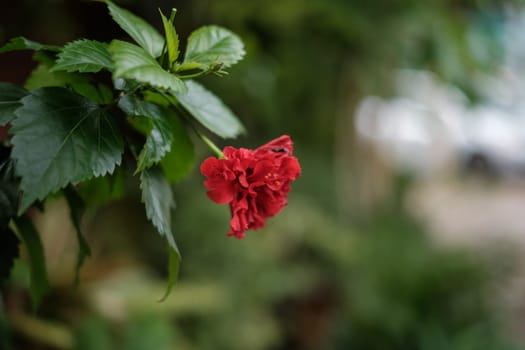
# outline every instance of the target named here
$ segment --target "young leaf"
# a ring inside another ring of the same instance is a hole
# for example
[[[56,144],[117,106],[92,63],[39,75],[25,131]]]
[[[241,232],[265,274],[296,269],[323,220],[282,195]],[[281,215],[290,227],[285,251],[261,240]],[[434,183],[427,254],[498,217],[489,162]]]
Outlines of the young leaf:
[[[173,138],[172,147],[171,151],[167,153],[161,161],[160,165],[167,180],[173,183],[180,181],[190,172],[195,158],[195,154],[193,144],[184,126],[179,119],[174,116],[174,117],[170,119]]]
[[[84,262],[85,258],[90,256],[91,252],[88,244],[84,237],[81,221],[82,217],[85,212],[85,203],[75,190],[69,186],[65,188],[64,193],[65,197],[70,209],[70,214],[71,220],[75,228],[79,248],[77,256],[77,261],[75,271],[75,285],[78,286],[79,280],[80,270]]]
[[[175,206],[172,191],[169,185],[158,168],[152,168],[141,171],[140,182],[140,186],[142,193],[142,201],[145,205],[147,218],[151,221],[158,231],[160,235],[164,236],[167,240],[171,248],[180,256],[180,253],[173,237],[171,226],[171,211]]]
[[[55,192],[70,183],[74,184],[81,181],[113,172],[116,165],[120,164],[123,151],[123,143],[121,135],[111,115],[92,101],[65,88],[48,87],[35,90],[22,100],[23,106],[18,109],[10,131],[14,136],[12,140],[13,147],[12,156],[17,161],[16,170],[21,179],[20,188],[23,194],[19,211],[21,214],[35,199],[43,199],[49,194]]]
[[[35,42],[27,39],[23,37],[18,37],[12,39],[6,44],[0,48],[0,53],[21,50],[33,50],[37,51],[40,50],[55,51],[59,51],[61,47],[50,45],[46,45]]]
[[[162,302],[168,297],[171,292],[177,281],[180,267],[181,256],[177,251],[170,247],[168,247],[169,251],[168,264],[168,284],[164,296],[158,301]]]
[[[127,34],[132,38],[151,56],[156,58],[161,55],[164,45],[164,38],[159,34],[155,28],[154,28],[141,18],[107,0],[101,0],[106,3],[112,17]]]
[[[132,79],[161,89],[168,90],[173,93],[188,91],[183,81],[178,78],[174,75],[162,69],[158,62],[140,47],[123,41],[115,40],[110,43],[109,51],[111,52],[115,67],[114,78],[121,78]]]
[[[39,234],[31,221],[27,217],[23,216],[14,220],[29,255],[30,275],[30,292],[34,307],[38,306],[49,289],[49,287],[44,250]]]
[[[190,81],[185,82],[188,88],[188,93],[179,93],[175,94],[181,105],[196,119],[211,131],[224,138],[233,138],[244,132],[244,127],[238,119],[227,106],[224,105],[220,99],[195,81]]]
[[[198,29],[192,33],[188,39],[184,62],[196,62],[208,65],[217,64],[221,64],[225,67],[229,67],[242,59],[245,53],[243,44],[240,38],[229,30],[216,26],[206,26]]]
[[[137,172],[150,167],[154,164],[159,162],[172,148],[172,143],[174,139],[170,120],[178,118],[169,109],[163,108],[153,103],[142,101],[130,95],[126,95],[119,100],[119,107],[128,115],[148,117],[151,121],[152,126],[144,146],[138,157]]]
[[[14,117],[14,112],[17,108],[21,106],[20,99],[24,97],[28,94],[27,90],[14,84],[0,82],[0,126],[3,126],[9,123]]]
[[[106,69],[112,72],[113,66],[110,54],[108,50],[108,44],[96,41],[83,39],[68,43],[58,55],[58,59],[56,64],[50,71],[66,71],[71,72],[76,71],[84,73],[87,72],[97,72],[102,69]]]
[[[187,62],[180,64],[176,63],[175,66],[175,70],[178,76],[182,78],[186,76],[201,73],[207,71],[209,68],[209,66],[205,64],[196,62]]]
[[[163,13],[159,10],[162,20],[166,37],[166,43],[168,52],[169,64],[170,69],[173,64],[177,59],[179,55],[179,39],[173,24],[165,17]]]
[[[19,257],[19,245],[20,243],[15,233],[8,227],[0,227],[0,286],[3,281],[9,277],[15,259]]]

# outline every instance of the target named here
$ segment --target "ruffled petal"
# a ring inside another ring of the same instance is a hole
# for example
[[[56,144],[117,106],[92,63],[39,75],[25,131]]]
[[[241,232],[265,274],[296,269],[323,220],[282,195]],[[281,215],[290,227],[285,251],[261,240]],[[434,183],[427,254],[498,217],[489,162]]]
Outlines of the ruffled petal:
[[[216,203],[224,204],[229,203],[231,212],[230,229],[226,235],[242,239],[248,229],[255,230],[264,227],[266,219],[279,213],[287,203],[287,194],[290,189],[290,182],[295,180],[302,173],[298,159],[292,156],[293,144],[289,136],[284,135],[254,150],[242,148],[238,149],[229,146],[224,148],[225,159],[207,158],[201,165],[201,173],[208,178],[203,182],[208,189],[207,196]]]
[[[208,191],[207,192],[208,197],[213,201],[219,204],[224,204],[229,203],[235,198],[236,192],[234,186],[223,186],[219,187],[216,187]]]

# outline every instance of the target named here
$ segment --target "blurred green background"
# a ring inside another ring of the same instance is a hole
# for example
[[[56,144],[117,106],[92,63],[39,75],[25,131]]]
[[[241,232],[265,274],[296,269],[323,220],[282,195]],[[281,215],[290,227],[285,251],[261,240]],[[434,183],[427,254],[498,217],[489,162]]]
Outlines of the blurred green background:
[[[192,30],[204,24],[219,24],[241,35],[248,55],[223,78],[209,77],[202,82],[224,100],[244,122],[250,134],[233,142],[234,146],[254,147],[283,134],[292,135],[303,172],[290,194],[288,207],[262,230],[248,233],[244,241],[226,237],[229,209],[207,200],[197,162],[191,177],[174,188],[177,202],[173,226],[183,257],[179,283],[167,301],[158,303],[165,286],[166,247],[146,221],[137,192],[88,213],[85,222],[93,254],[83,269],[80,288],[72,287],[76,245],[64,202],[52,199],[36,220],[43,235],[53,289],[37,312],[32,311],[27,292],[27,266],[19,260],[10,281],[3,287],[3,305],[0,309],[0,349],[148,350],[153,349],[235,349],[482,350],[525,349],[525,287],[521,255],[525,225],[521,213],[525,199],[523,176],[498,155],[492,158],[469,147],[455,147],[440,129],[430,128],[448,154],[446,165],[436,170],[435,153],[423,154],[425,169],[400,166],[379,138],[361,131],[355,115],[367,95],[381,96],[384,105],[403,92],[399,85],[399,70],[426,71],[437,85],[460,91],[463,113],[491,101],[503,109],[510,107],[486,92],[503,90],[506,85],[493,78],[506,72],[518,86],[525,77],[512,64],[508,51],[520,46],[519,40],[509,41],[509,23],[521,23],[519,1],[415,0],[283,0],[279,1],[201,0],[130,0],[117,2],[160,28],[159,7],[167,13],[172,6],[178,9],[175,25],[183,42]],[[125,37],[101,3],[75,0],[25,0],[0,3],[0,45],[15,35],[50,44],[61,44],[82,37],[104,41]],[[18,52],[0,55],[0,80],[23,84],[34,67],[29,52]],[[435,104],[448,105],[453,97],[440,99],[443,87],[419,98],[429,114],[438,114]],[[391,124],[381,126],[381,110],[375,114],[374,125],[392,138],[389,151],[399,150]],[[399,154],[417,161],[411,152],[425,150],[414,142]],[[423,93],[415,79],[404,85]],[[206,148],[198,147],[199,161],[208,155]],[[519,119],[519,108],[510,112]],[[501,132],[498,140],[509,138]]]

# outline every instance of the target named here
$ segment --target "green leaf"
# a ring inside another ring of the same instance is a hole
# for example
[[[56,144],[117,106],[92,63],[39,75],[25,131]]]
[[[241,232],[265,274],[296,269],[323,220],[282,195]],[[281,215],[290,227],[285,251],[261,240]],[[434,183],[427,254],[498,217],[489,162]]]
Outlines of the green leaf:
[[[94,86],[90,83],[88,78],[82,75],[64,72],[64,71],[51,72],[49,64],[43,63],[33,70],[30,76],[24,85],[26,89],[31,90],[43,87],[52,87],[50,86],[61,87],[68,86],[74,89],[78,93],[91,99],[96,100],[100,99],[99,93]]]
[[[188,40],[184,62],[194,62],[203,63],[208,65],[217,64],[221,64],[226,67],[228,67],[238,62],[245,55],[244,46],[240,38],[235,34],[227,29],[216,26],[205,26],[198,29],[191,34]]]
[[[79,94],[99,103],[109,103],[112,99],[112,91],[104,85],[100,84],[96,86],[92,83],[88,76],[75,73],[69,73],[65,71],[56,71],[52,69],[55,64],[54,59],[50,60],[44,57],[41,64],[34,69],[25,84],[26,89],[32,90],[43,87],[48,87],[53,86],[62,87],[66,86],[71,88]]]
[[[84,73],[87,72],[97,72],[102,69],[106,69],[112,71],[113,65],[108,48],[109,44],[96,41],[84,39],[68,43],[58,55],[58,59],[56,64],[50,71],[66,71],[71,72],[76,71]]]
[[[140,100],[131,95],[127,95],[119,100],[119,107],[128,115],[148,117],[151,121],[151,125],[146,142],[138,157],[137,172],[150,167],[154,164],[159,162],[172,148],[173,137],[173,133],[170,120],[178,117],[168,109],[161,107],[153,103]]]
[[[9,277],[15,259],[19,257],[19,240],[14,232],[8,227],[0,227],[0,286],[3,281]]]
[[[174,183],[179,181],[186,177],[192,168],[195,159],[195,155],[193,143],[188,134],[185,127],[181,122],[179,118],[170,118],[171,125],[171,129],[173,137],[172,147],[171,151],[164,156],[160,163],[162,169],[167,180]]]
[[[40,64],[33,70],[24,85],[25,89],[32,90],[47,86],[63,86],[67,84],[66,79],[68,74],[63,72],[51,72],[49,66],[46,64]]]
[[[35,42],[27,39],[23,37],[12,38],[6,45],[0,47],[0,53],[21,50],[36,50],[59,51],[61,47],[50,45],[46,45]]]
[[[30,292],[34,307],[37,307],[49,290],[49,285],[44,250],[39,234],[31,221],[27,217],[23,216],[15,219],[16,226],[28,252],[30,269]]]
[[[178,78],[174,75],[162,69],[158,62],[145,51],[141,48],[132,44],[117,40],[111,42],[109,49],[115,65],[114,78],[121,78],[132,79],[162,89],[167,90],[173,93],[188,91],[183,81]]]
[[[172,191],[169,184],[164,178],[161,172],[158,168],[152,168],[141,171],[140,180],[140,186],[142,193],[142,201],[145,205],[147,218],[151,221],[158,231],[160,235],[164,236],[167,240],[171,248],[180,256],[180,253],[173,237],[171,226],[171,210],[175,208],[175,204]]]
[[[27,90],[14,84],[8,83],[0,82],[0,126],[3,126],[9,123],[14,117],[14,112],[17,108],[21,106],[20,99],[24,97],[28,94]]]
[[[109,87],[106,85],[102,84],[98,84],[98,90],[100,97],[100,99],[101,103],[108,104],[113,100],[113,90]]]
[[[175,29],[173,23],[169,21],[159,9],[163,24],[166,37],[166,43],[168,52],[169,64],[170,69],[173,64],[177,59],[179,55],[179,39]],[[175,9],[172,10],[175,11]]]
[[[186,76],[191,76],[197,74],[201,74],[207,71],[208,71],[209,67],[208,65],[202,63],[196,62],[186,62],[182,64],[180,64],[176,63],[174,68],[176,72],[179,77],[183,78]]]
[[[237,136],[245,131],[243,125],[227,106],[224,105],[220,99],[195,81],[187,81],[188,93],[176,93],[175,95],[180,103],[191,115],[211,131],[224,138],[232,138]]]
[[[77,261],[75,271],[75,285],[78,286],[79,280],[80,270],[84,262],[85,258],[90,256],[91,252],[88,244],[85,239],[84,234],[81,223],[82,217],[85,212],[85,203],[75,190],[69,186],[65,188],[64,193],[65,197],[70,209],[70,217],[73,224],[75,228],[79,248],[77,256]]]
[[[76,186],[78,192],[88,208],[96,208],[107,204],[111,202],[122,198],[125,193],[125,183],[124,173],[119,166],[112,175],[104,176],[90,179],[82,182]]]
[[[181,258],[179,253],[169,246],[168,271],[168,284],[164,296],[158,301],[162,302],[169,296],[178,279]]]
[[[107,0],[103,0],[107,5],[112,17],[126,33],[138,43],[141,47],[145,49],[148,54],[153,57],[157,57],[161,55],[164,45],[164,38],[157,32],[158,31],[141,18]]]
[[[35,90],[22,100],[23,106],[18,109],[10,131],[14,135],[12,139],[13,148],[11,157],[17,160],[16,169],[21,179],[20,188],[23,194],[19,212],[23,212],[35,199],[43,199],[49,194],[55,192],[69,184],[74,184],[93,177],[101,176],[114,171],[116,165],[120,164],[123,151],[122,137],[111,115],[92,101],[65,88],[48,87]]]
[[[122,91],[129,92],[136,89],[139,85],[139,83],[133,80],[131,80],[120,78],[116,78],[113,83],[116,90],[118,90]]]

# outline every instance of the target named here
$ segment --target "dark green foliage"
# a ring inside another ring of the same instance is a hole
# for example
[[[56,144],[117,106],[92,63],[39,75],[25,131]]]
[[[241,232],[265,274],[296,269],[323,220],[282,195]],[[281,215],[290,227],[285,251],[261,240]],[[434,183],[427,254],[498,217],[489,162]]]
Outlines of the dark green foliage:
[[[15,233],[8,227],[2,227],[0,230],[0,284],[8,277],[13,266],[14,260],[19,257],[19,246],[20,242]]]
[[[13,122],[10,132],[14,135],[12,140],[13,146],[12,156],[17,162],[17,173],[21,178],[20,188],[23,194],[19,211],[23,212],[36,200],[42,200],[48,195],[55,192],[69,184],[112,173],[120,162],[123,149],[122,136],[112,116],[93,102],[64,88],[53,88],[34,89],[31,94],[22,100],[23,106],[16,111],[16,118]]]
[[[0,145],[0,286],[7,277],[8,277],[13,266],[14,261],[19,255],[19,239],[8,225],[11,219],[16,216],[16,212],[18,197],[18,183],[14,175],[14,167],[13,160],[9,158],[10,154],[10,150],[6,147]]]
[[[43,249],[38,232],[24,212],[61,191],[70,207],[70,217],[77,233],[78,251],[75,280],[78,284],[79,269],[90,251],[83,234],[82,217],[89,205],[94,206],[122,196],[126,187],[115,183],[131,168],[137,169],[129,175],[139,175],[141,196],[147,216],[161,235],[167,239],[170,253],[168,294],[177,279],[180,255],[172,233],[171,213],[175,206],[170,183],[178,182],[188,175],[194,160],[194,148],[185,126],[199,133],[199,122],[222,137],[235,137],[245,129],[235,115],[214,95],[195,82],[184,80],[212,73],[223,75],[224,70],[240,60],[244,54],[243,43],[233,32],[217,26],[201,27],[189,37],[184,62],[180,56],[179,38],[173,23],[175,13],[174,9],[169,19],[160,13],[166,36],[161,36],[154,27],[135,15],[109,1],[105,1],[112,18],[138,45],[119,40],[108,43],[83,39],[71,42],[62,47],[44,45],[19,37],[0,48],[0,52],[32,49],[39,64],[28,79],[24,88],[9,83],[0,83],[0,127],[8,124],[10,137],[5,142],[13,149],[2,153],[0,187],[0,229],[2,233],[2,278],[6,277],[18,252],[18,242],[8,226],[13,218],[29,253],[32,297],[36,305],[41,301],[48,288]],[[114,86],[110,88],[103,76],[108,73],[112,75]]]
[[[49,290],[49,284],[44,249],[39,234],[30,219],[25,216],[20,217],[15,219],[15,223],[21,238],[27,250],[29,258],[30,276],[30,292],[32,301],[35,308],[39,305],[42,300]]]
[[[17,108],[21,106],[20,100],[27,95],[27,91],[23,88],[13,84],[0,82],[0,126],[3,126],[10,122],[14,117],[14,112]]]
[[[60,50],[60,47],[51,45],[46,45],[38,43],[23,37],[19,37],[11,39],[7,44],[0,48],[0,53],[21,50],[32,50],[37,51],[42,50],[55,52]]]
[[[75,285],[78,285],[79,281],[80,268],[84,262],[85,258],[90,256],[91,252],[88,244],[84,236],[84,233],[82,227],[82,216],[84,215],[86,208],[85,203],[76,191],[70,187],[67,187],[64,191],[64,195],[68,203],[70,210],[70,214],[71,220],[75,228],[77,236],[78,246],[78,255],[76,267],[75,272]]]

